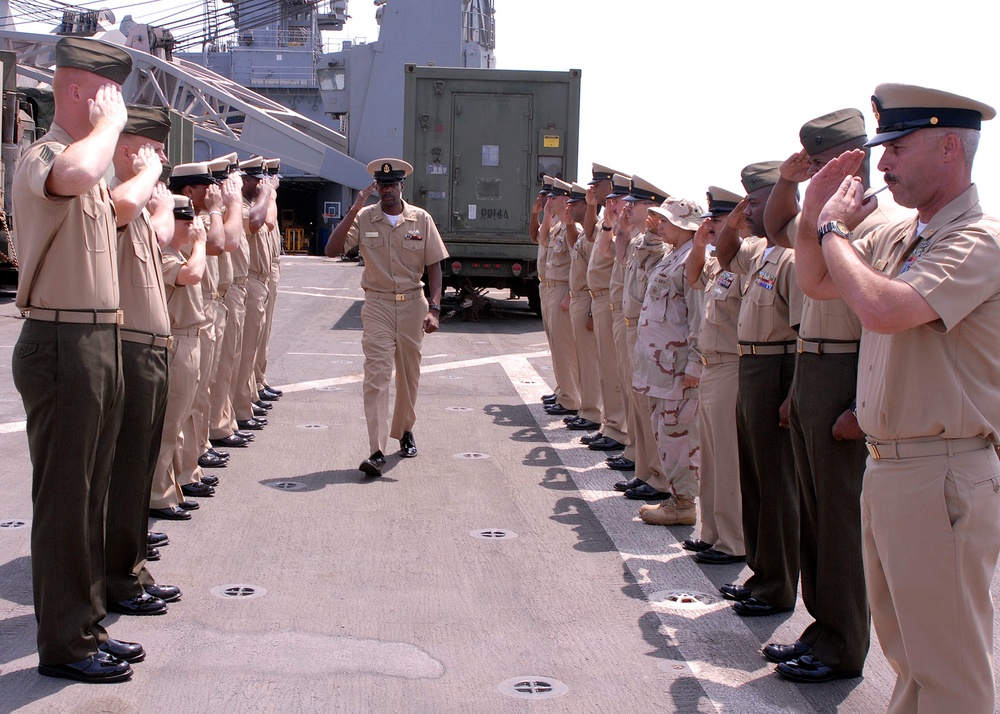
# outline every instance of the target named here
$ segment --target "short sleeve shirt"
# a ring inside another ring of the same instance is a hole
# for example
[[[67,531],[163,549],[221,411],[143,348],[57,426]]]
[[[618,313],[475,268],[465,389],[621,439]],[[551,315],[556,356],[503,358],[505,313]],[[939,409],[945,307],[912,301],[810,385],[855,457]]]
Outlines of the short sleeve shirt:
[[[118,237],[118,261],[119,267],[121,307],[123,311],[123,329],[165,336],[170,335],[170,324],[161,265],[161,250],[149,221],[149,214],[144,208],[139,216],[120,230]]]
[[[557,227],[550,231],[548,245],[546,269],[546,279],[552,281],[568,282],[569,278],[571,257],[565,224],[560,223]]]
[[[395,227],[386,217],[378,203],[361,209],[349,231],[348,241],[357,241],[365,264],[360,286],[365,290],[398,294],[420,289],[423,285],[422,278],[425,268],[447,258],[448,254],[432,217],[422,209],[404,202],[404,208]]]
[[[601,249],[602,233],[607,234],[611,238],[610,231],[603,231],[601,222],[599,220],[594,230],[594,235],[591,239],[593,246],[591,250],[587,273],[587,282],[589,290],[596,291],[609,289],[614,261],[614,250],[613,243],[609,242],[606,251]]]
[[[79,197],[56,197],[46,190],[46,182],[56,159],[73,141],[69,134],[55,123],[49,132],[29,147],[18,162],[12,182],[13,212],[19,220],[14,241],[20,264],[20,280],[15,303],[20,310],[32,307],[74,310],[115,309],[119,308],[119,284],[116,218],[108,187],[103,178]]]
[[[205,315],[201,287],[198,283],[191,285],[177,285],[176,280],[181,267],[185,264],[186,258],[181,252],[171,246],[167,246],[162,249],[162,263],[168,311],[172,330],[184,330],[196,327],[202,327],[205,323]]]
[[[766,343],[773,342],[791,342],[797,338],[797,328],[801,320],[802,294],[798,287],[795,274],[794,251],[778,246],[769,251],[762,249],[759,241],[753,245],[743,241],[737,254],[730,264],[734,272],[747,275],[750,280],[742,300],[737,329],[738,340],[742,342]]]
[[[590,255],[593,249],[593,243],[587,240],[583,232],[582,226],[577,225],[580,232],[574,245],[570,247],[570,258],[571,258],[569,279],[571,291],[575,293],[584,291],[588,289],[587,276]]]
[[[748,282],[747,277],[723,269],[714,254],[707,255],[702,272],[702,280],[705,284],[704,291],[704,313],[699,336],[699,350],[703,355],[737,354],[737,326],[742,298]]]

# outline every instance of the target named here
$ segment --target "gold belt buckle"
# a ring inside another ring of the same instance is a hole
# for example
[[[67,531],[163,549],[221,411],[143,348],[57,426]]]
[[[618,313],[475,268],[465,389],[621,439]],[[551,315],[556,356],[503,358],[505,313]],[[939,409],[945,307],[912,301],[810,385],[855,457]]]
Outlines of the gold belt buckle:
[[[116,324],[121,327],[124,323],[124,314],[122,310],[116,310]]]
[[[401,301],[405,301],[406,299],[406,295],[404,294],[395,294],[395,301],[399,302]]]
[[[877,444],[872,442],[866,441],[866,446],[869,453],[872,458],[877,460],[880,459],[880,456]]]

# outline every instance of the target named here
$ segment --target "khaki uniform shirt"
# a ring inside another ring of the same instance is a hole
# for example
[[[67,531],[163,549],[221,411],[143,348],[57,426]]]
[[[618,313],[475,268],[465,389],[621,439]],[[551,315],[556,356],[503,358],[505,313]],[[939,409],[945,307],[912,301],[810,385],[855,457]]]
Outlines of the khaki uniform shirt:
[[[167,246],[162,249],[162,264],[168,312],[170,320],[171,329],[176,331],[189,329],[203,326],[206,321],[200,284],[177,286],[176,281],[180,269],[185,263],[187,259],[181,252],[171,246]]]
[[[713,251],[707,257],[698,284],[704,291],[704,312],[699,336],[698,349],[702,355],[738,354],[737,327],[742,299],[749,282],[748,277],[739,275],[732,271],[723,270]],[[763,250],[764,241],[757,241]]]
[[[738,341],[744,342],[764,343],[771,342],[793,342],[797,337],[796,329],[801,321],[802,297],[795,275],[794,250],[781,247],[761,250],[759,242],[749,243],[745,239],[730,265],[733,271],[749,277],[749,285],[743,298],[737,328]]]
[[[630,242],[627,255],[624,278],[623,309],[625,317],[630,320],[636,320],[641,310],[646,293],[648,278],[652,270],[663,257],[668,248],[658,236],[652,236],[646,233],[640,233]]]
[[[570,290],[574,293],[588,291],[587,275],[590,256],[594,246],[583,234],[583,225],[577,224],[580,234],[577,238],[576,242],[570,249],[570,273],[569,278]]]
[[[233,252],[229,254],[232,262],[233,279],[242,278],[246,278],[249,272],[250,256],[249,242],[247,238],[246,229],[242,233],[238,246]]]
[[[44,186],[55,160],[73,141],[65,130],[53,123],[50,131],[28,148],[16,166],[12,184],[13,211],[18,220],[14,241],[20,264],[20,278],[15,305],[22,310],[31,307],[77,310],[113,310],[119,307],[119,278],[117,258],[117,230],[115,214],[108,187],[103,179],[79,197],[62,197],[49,194]]]
[[[861,255],[876,271],[912,286],[940,316],[934,321],[890,336],[865,331],[861,341],[856,415],[863,430],[877,440],[929,437],[952,438],[983,437],[997,444],[1000,425],[1000,281],[1000,219],[983,214],[975,185],[940,210],[919,236],[915,236],[916,217],[882,226],[855,243]]]
[[[601,249],[601,239],[605,233],[612,238],[609,231],[603,231],[600,219],[594,229],[594,235],[590,238],[592,245],[586,278],[588,287],[591,291],[605,290],[609,289],[614,262],[614,249],[613,242],[609,242],[606,256]]]
[[[225,252],[217,256],[219,268],[219,281],[218,288],[221,295],[224,296],[232,284],[234,275],[232,257],[232,252]]]
[[[422,209],[404,202],[404,208],[395,227],[388,221],[379,204],[364,207],[357,215],[348,235],[348,239],[358,242],[365,264],[360,286],[365,290],[400,294],[419,289],[423,286],[422,279],[425,268],[448,257],[447,251],[432,217]]]
[[[686,374],[700,378],[701,366],[697,340],[702,318],[703,290],[688,285],[685,274],[685,262],[693,244],[692,240],[662,258],[650,273],[647,290],[638,321],[638,333],[635,350],[633,385],[636,391],[661,399],[678,400],[684,399],[684,378]]]
[[[118,255],[121,307],[124,313],[122,329],[164,336],[170,336],[170,323],[167,306],[164,282],[161,270],[162,252],[149,221],[149,215],[145,208],[138,217],[120,230],[118,236]]]
[[[243,210],[244,228],[249,248],[249,260],[248,269],[249,273],[254,274],[258,280],[266,283],[271,271],[271,263],[269,237],[269,230],[265,224],[258,232],[254,233],[250,230],[249,217],[250,204],[245,201]]]
[[[570,270],[570,248],[566,232],[566,226],[561,223],[549,233],[549,244],[547,254],[546,279],[550,281],[568,282]]]

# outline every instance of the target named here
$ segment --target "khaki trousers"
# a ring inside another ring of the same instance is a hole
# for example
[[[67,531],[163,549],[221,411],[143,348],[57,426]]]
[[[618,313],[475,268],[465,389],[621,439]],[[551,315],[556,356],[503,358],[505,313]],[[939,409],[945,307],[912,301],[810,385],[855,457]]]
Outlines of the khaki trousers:
[[[612,317],[612,331],[615,343],[618,369],[617,379],[622,397],[625,416],[626,447],[622,455],[629,460],[636,461],[636,452],[633,435],[633,430],[630,423],[633,417],[631,404],[632,386],[632,352],[628,349],[627,328],[621,306],[611,303]]]
[[[601,397],[596,338],[593,331],[587,328],[587,324],[590,319],[591,299],[588,292],[571,298],[569,312],[578,369],[579,401],[579,417],[598,423],[601,423]]]
[[[219,314],[222,313],[224,326],[225,309],[223,303],[207,297],[205,302],[207,318],[213,321],[209,328],[203,330],[200,336],[200,351],[198,384],[191,411],[182,428],[185,438],[183,451],[180,456],[181,460],[181,468],[176,478],[178,485],[199,482],[203,472],[197,460],[207,449],[210,424],[210,412],[212,381],[217,360],[221,334],[217,331],[219,323]]]
[[[364,367],[363,398],[371,453],[379,452],[386,453],[388,437],[399,439],[405,431],[412,431],[416,419],[415,408],[420,375],[421,346],[424,335],[423,321],[428,311],[427,299],[421,294],[417,298],[398,301],[367,297],[363,304],[361,314],[363,326],[362,347],[365,358]],[[395,403],[393,408],[391,429],[389,423],[389,390],[394,366],[395,368]]]
[[[602,409],[602,422],[601,433],[622,443],[627,443],[626,410],[622,395],[617,353],[613,331],[613,323],[609,296],[605,295],[592,299],[591,308],[596,348],[598,373],[598,383],[600,388]]]
[[[666,489],[678,497],[695,500],[699,491],[699,469],[700,461],[697,417],[699,408],[698,389],[685,389],[685,400],[670,400],[658,398],[649,398],[651,423],[660,462],[665,472]]]
[[[237,385],[237,370],[241,356],[246,309],[246,284],[237,286],[234,282],[227,292],[225,300],[227,318],[221,346],[218,366],[211,396],[211,411],[210,438],[225,438],[234,433],[237,429],[233,400]]]
[[[277,290],[280,279],[280,262],[273,262],[268,284],[268,296],[265,314],[263,330],[255,364],[254,373],[255,385],[258,389],[263,387],[266,382],[266,374],[269,352],[269,344],[273,321],[273,317],[277,294]]]
[[[74,663],[95,653],[108,636],[101,622],[105,615],[105,510],[116,439],[121,425],[123,397],[118,330],[114,325],[61,324],[27,319],[13,350],[12,376],[25,408],[27,437],[32,466],[31,568],[39,663],[50,665]]]
[[[664,467],[660,462],[651,419],[652,407],[648,397],[631,389],[631,379],[634,372],[634,357],[637,338],[637,324],[628,324],[626,328],[627,364],[627,372],[630,383],[629,391],[630,401],[629,423],[630,433],[635,450],[635,477],[664,492],[669,491],[669,483],[664,473]],[[631,323],[637,322],[630,319]]]
[[[571,319],[569,311],[563,311],[560,306],[562,301],[569,293],[568,283],[553,283],[549,280],[550,284],[546,291],[551,339],[551,354],[554,373],[558,388],[559,403],[568,409],[578,410],[580,405],[579,384],[579,373]]]
[[[889,714],[988,714],[994,711],[995,689],[992,660],[994,649],[994,613],[990,590],[1000,551],[1000,463],[992,448],[962,454],[897,460],[868,458],[861,500],[864,565],[873,622],[884,653],[898,676],[888,709]]]
[[[739,381],[737,360],[730,363],[704,366],[699,386],[699,439],[701,447],[700,488],[701,528],[700,539],[727,554],[741,556],[745,554],[740,486],[740,471],[736,416],[737,393]]]
[[[166,410],[159,451],[151,491],[150,507],[156,509],[177,505],[183,498],[176,480],[181,468],[181,460],[185,439],[190,437],[182,432],[182,427],[190,414],[197,389],[201,351],[199,337],[175,335],[168,356],[168,389]]]
[[[249,420],[253,417],[252,403],[259,398],[254,373],[257,353],[260,348],[266,315],[268,288],[266,284],[255,278],[251,277],[247,285],[247,296],[242,349],[237,376],[237,388],[232,401],[237,420]]]

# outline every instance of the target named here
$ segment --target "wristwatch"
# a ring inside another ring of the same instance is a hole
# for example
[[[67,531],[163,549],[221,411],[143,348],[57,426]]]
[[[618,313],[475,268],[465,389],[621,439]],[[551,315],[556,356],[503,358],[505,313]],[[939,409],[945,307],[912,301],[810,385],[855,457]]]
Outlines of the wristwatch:
[[[836,221],[831,221],[819,227],[817,233],[820,244],[827,233],[833,232],[845,239],[848,239],[850,235],[850,231],[845,223],[841,220],[834,220]]]
[[[428,306],[429,311],[436,311],[440,312],[441,308],[440,304],[434,303],[429,303]]]

